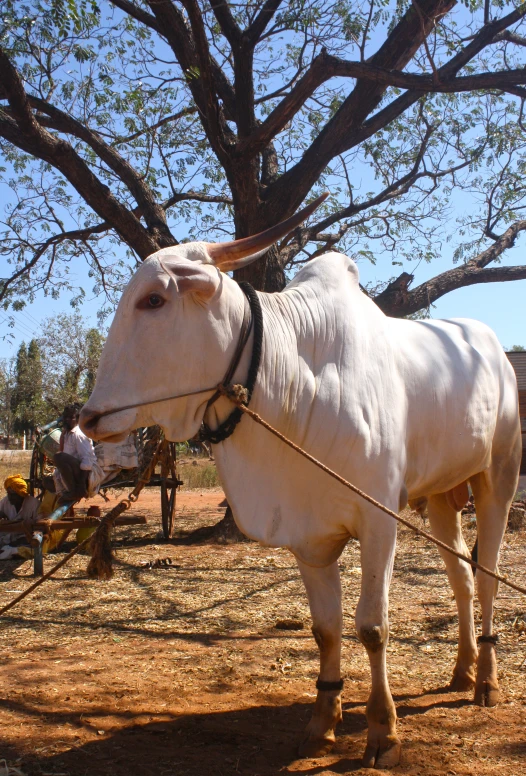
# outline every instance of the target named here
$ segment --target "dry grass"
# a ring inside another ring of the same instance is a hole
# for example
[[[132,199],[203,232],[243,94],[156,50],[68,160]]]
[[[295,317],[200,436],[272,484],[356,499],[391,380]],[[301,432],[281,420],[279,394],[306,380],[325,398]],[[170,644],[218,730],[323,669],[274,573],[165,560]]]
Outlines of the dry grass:
[[[214,462],[201,458],[189,458],[187,459],[178,460],[178,476],[184,483],[182,487],[183,490],[197,490],[221,487],[216,467]]]
[[[169,545],[158,542],[158,510],[151,510],[149,525],[120,531],[116,576],[108,584],[85,579],[86,558],[74,558],[57,576],[6,616],[0,635],[0,651],[6,657],[0,669],[4,700],[0,700],[0,724],[5,758],[30,776],[55,773],[97,776],[165,776],[315,774],[369,773],[358,766],[365,735],[364,710],[370,683],[367,656],[357,640],[353,624],[361,577],[358,544],[351,541],[341,558],[344,610],[343,672],[347,680],[344,695],[344,716],[334,753],[316,762],[296,760],[293,749],[310,714],[318,665],[317,649],[311,636],[308,605],[298,569],[290,553],[249,544],[226,547]],[[469,693],[451,695],[434,691],[448,682],[454,662],[457,632],[454,600],[435,547],[401,528],[390,603],[391,635],[388,654],[390,680],[400,719],[399,731],[404,743],[403,764],[393,772],[413,776],[493,776],[496,772],[519,776],[524,763],[526,716],[524,598],[501,585],[496,611],[502,703],[492,710],[472,706]],[[182,534],[215,520],[222,495],[191,494],[190,506],[178,509],[177,528]],[[501,559],[501,572],[524,579],[524,532],[506,534]],[[0,603],[8,600],[31,581],[30,563],[7,562],[0,577]],[[277,631],[274,626],[279,619],[301,620],[306,626],[302,631]],[[169,555],[173,561],[169,568],[148,569],[146,562]],[[468,545],[474,542],[474,528],[465,520]],[[46,568],[57,559],[46,559]]]

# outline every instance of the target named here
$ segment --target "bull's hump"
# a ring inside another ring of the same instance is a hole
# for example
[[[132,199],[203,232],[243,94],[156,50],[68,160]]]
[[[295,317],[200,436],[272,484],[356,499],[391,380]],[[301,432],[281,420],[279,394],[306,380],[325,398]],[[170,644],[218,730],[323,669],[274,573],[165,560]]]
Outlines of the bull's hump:
[[[328,291],[341,291],[342,287],[359,288],[359,273],[356,263],[344,254],[332,251],[308,262],[297,274],[291,282],[287,285],[286,289],[291,289],[305,284],[319,286]]]

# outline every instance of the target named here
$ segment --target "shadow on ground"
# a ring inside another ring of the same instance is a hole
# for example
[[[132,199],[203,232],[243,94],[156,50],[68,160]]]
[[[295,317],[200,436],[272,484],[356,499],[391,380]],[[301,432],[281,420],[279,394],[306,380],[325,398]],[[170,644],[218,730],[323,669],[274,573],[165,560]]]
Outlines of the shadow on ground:
[[[354,773],[368,774],[372,772],[361,768],[361,759],[366,737],[366,723],[363,704],[346,702],[344,706],[344,719],[338,730],[337,742],[331,755],[317,760],[297,760],[296,750],[312,710],[312,703],[296,703],[280,706],[269,705],[218,713],[166,715],[167,720],[135,724],[131,714],[123,713],[117,721],[113,711],[114,729],[102,730],[83,716],[55,710],[40,714],[41,721],[57,728],[64,726],[79,728],[78,744],[59,754],[42,753],[33,757],[23,757],[20,767],[27,776],[153,776],[230,776],[237,773],[246,776],[276,776],[280,773],[307,776]],[[398,706],[399,718],[418,716],[432,708],[459,708],[469,702],[463,699],[444,698],[421,706]],[[14,763],[21,754],[11,747],[1,754]],[[96,717],[104,716],[108,711],[99,707]],[[406,741],[408,752],[414,748],[416,742]],[[405,770],[403,757],[399,772]],[[93,737],[86,741],[86,734]]]

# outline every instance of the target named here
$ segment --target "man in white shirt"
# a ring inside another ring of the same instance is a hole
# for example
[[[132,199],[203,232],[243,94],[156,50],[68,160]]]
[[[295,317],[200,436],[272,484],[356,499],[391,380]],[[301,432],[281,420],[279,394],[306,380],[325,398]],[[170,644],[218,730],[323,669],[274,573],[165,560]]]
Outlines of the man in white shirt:
[[[8,477],[3,484],[7,494],[0,502],[0,522],[15,522],[22,521],[27,533],[31,530],[32,526],[39,518],[40,501],[29,495],[26,480],[19,474]],[[0,553],[0,559],[6,559],[17,553],[16,548],[10,546],[11,542],[15,542],[21,538],[21,534],[15,534],[0,532],[0,545],[2,549]]]
[[[95,453],[92,442],[81,430],[78,425],[79,413],[79,408],[76,404],[66,405],[63,414],[63,430],[60,441],[60,452],[55,453],[54,458],[59,477],[54,475],[60,502],[77,501],[87,496],[89,475],[96,461]]]

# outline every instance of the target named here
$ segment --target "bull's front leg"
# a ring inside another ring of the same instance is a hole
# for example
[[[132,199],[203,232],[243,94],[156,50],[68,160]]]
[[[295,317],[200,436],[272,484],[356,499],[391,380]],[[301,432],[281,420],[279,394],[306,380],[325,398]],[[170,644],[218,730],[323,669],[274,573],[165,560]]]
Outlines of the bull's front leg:
[[[388,594],[394,559],[396,539],[396,525],[391,518],[386,518],[375,510],[366,520],[364,535],[360,535],[362,575],[361,593],[356,613],[356,625],[358,636],[367,651],[371,669],[371,690],[366,709],[368,728],[367,744],[363,759],[363,767],[389,768],[399,763],[401,745],[396,732],[396,711],[388,683],[386,665],[386,651],[389,633],[388,610]]]
[[[338,564],[334,563],[325,568],[312,568],[297,560],[307,592],[313,624],[312,631],[320,652],[320,670],[317,684],[318,692],[311,719],[306,729],[304,738],[299,747],[299,754],[303,757],[314,757],[321,756],[329,752],[335,741],[335,727],[342,720],[341,701],[341,693],[343,685],[340,674],[340,662],[342,627],[341,589]]]

